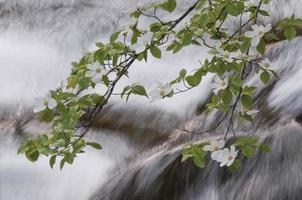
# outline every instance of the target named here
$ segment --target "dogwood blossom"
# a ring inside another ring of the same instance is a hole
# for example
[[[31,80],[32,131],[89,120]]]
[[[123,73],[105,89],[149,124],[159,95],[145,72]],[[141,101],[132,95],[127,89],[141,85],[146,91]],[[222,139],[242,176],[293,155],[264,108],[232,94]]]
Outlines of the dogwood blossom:
[[[270,61],[266,58],[260,62],[259,65],[261,68],[265,69],[269,69],[270,67]]]
[[[40,112],[48,108],[51,109],[55,108],[57,105],[57,104],[56,100],[52,98],[50,93],[48,94],[44,97],[37,98],[35,104],[35,108],[34,106],[33,112],[36,113]]]
[[[250,31],[247,31],[245,34],[246,37],[251,38],[252,38],[251,44],[254,48],[255,47],[259,44],[260,40],[265,34],[271,30],[271,24],[267,24],[266,26],[258,25],[253,25],[252,28],[254,30]]]
[[[92,82],[96,83],[100,83],[102,81],[102,77],[107,73],[107,70],[97,62],[96,62],[89,64],[87,67],[88,71],[87,69],[86,76],[89,77],[90,77]]]
[[[213,90],[213,92],[216,96],[220,90],[223,90],[227,88],[228,84],[228,79],[224,80],[223,80],[218,76],[217,75],[214,79],[214,84],[213,82],[210,86]]]
[[[219,150],[223,148],[225,144],[225,141],[224,140],[220,140],[218,141],[214,139],[210,141],[209,145],[205,145],[203,148],[204,151],[215,151]]]
[[[249,7],[256,6],[259,5],[253,1],[249,0],[244,2],[245,7]]]
[[[171,87],[170,83],[166,83],[166,84],[159,83],[157,88],[155,90],[151,91],[149,95],[151,99],[151,101],[153,101],[161,99],[168,95],[173,91]]]
[[[211,154],[211,158],[216,161],[220,163],[220,167],[227,166],[231,166],[233,163],[238,154],[238,150],[236,150],[235,146],[232,145],[230,148],[231,149],[225,148],[222,150],[216,151]]]
[[[226,61],[229,62],[233,62],[234,57],[235,58],[240,54],[237,52],[232,52],[226,51],[220,48],[216,48],[216,49],[218,53],[217,55],[216,53],[216,57],[221,58],[222,58]]]
[[[131,46],[131,50],[132,48],[136,53],[140,53],[144,51],[145,50],[147,45],[149,45],[149,41],[150,42],[152,37],[152,33],[148,33],[150,32],[146,33],[142,36],[138,38],[137,43],[136,43]]]

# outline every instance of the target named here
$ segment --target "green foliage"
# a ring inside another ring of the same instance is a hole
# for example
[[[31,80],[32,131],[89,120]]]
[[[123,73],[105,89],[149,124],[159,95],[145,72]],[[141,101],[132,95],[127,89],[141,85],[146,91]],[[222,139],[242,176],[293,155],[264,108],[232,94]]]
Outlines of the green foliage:
[[[204,168],[206,164],[205,158],[207,154],[204,150],[203,150],[201,145],[192,145],[190,146],[185,148],[182,152],[182,157],[181,162],[185,162],[187,159],[191,158],[194,164],[199,167],[202,168]]]
[[[298,18],[294,18],[296,17],[294,15],[289,18],[286,18],[280,21],[277,28],[283,31],[284,31],[284,36],[285,36],[287,40],[291,41],[296,35],[297,33],[296,28],[302,25],[302,20]]]
[[[111,35],[108,42],[97,42],[95,51],[86,54],[77,62],[72,62],[72,70],[64,85],[51,93],[51,98],[44,102],[45,109],[38,113],[38,117],[41,121],[51,123],[51,128],[48,132],[33,139],[28,139],[18,148],[18,153],[23,154],[34,163],[41,155],[50,156],[49,163],[52,169],[59,158],[61,170],[66,163],[72,164],[77,155],[84,152],[85,147],[90,146],[98,150],[103,149],[99,143],[85,141],[85,136],[91,125],[95,115],[102,111],[112,96],[118,94],[128,102],[131,95],[137,95],[152,99],[143,85],[136,83],[126,86],[118,93],[115,88],[120,80],[129,76],[128,70],[135,61],[147,61],[149,51],[153,57],[161,59],[163,55],[162,50],[174,53],[179,52],[185,48],[193,45],[202,48],[209,48],[209,52],[212,56],[199,64],[193,71],[181,70],[175,79],[170,81],[169,84],[183,89],[160,88],[161,98],[167,98],[187,91],[199,86],[205,76],[211,73],[215,75],[218,80],[214,80],[211,100],[207,105],[207,113],[215,109],[228,115],[232,123],[238,116],[240,120],[253,121],[252,110],[254,104],[253,97],[257,87],[250,85],[246,85],[246,78],[256,71],[259,75],[260,80],[265,84],[269,82],[271,73],[276,76],[275,72],[261,62],[264,58],[267,42],[278,40],[274,31],[268,30],[257,32],[253,37],[246,35],[245,30],[253,31],[251,25],[256,24],[258,15],[269,16],[269,12],[262,8],[262,4],[268,4],[270,0],[261,0],[258,5],[246,6],[244,0],[214,0],[210,1],[204,0],[198,0],[179,17],[167,22],[155,15],[157,10],[167,11],[166,14],[172,13],[177,7],[177,0],[167,0],[162,3],[158,3],[136,9],[130,15],[135,21],[128,29],[115,32]],[[233,144],[246,158],[251,158],[255,153],[257,148],[264,152],[271,152],[270,148],[264,144],[259,144],[257,137],[241,137]],[[187,146],[182,153],[182,162],[190,158],[199,167],[203,168],[207,165],[205,159],[208,153],[203,150],[204,144]],[[281,31],[288,40],[292,40],[296,35],[296,28],[302,24],[302,20],[293,16],[283,19],[274,29]],[[248,16],[248,23],[242,22],[240,27],[232,35],[224,23],[231,17],[241,17],[242,14]],[[152,19],[150,23],[144,27],[138,27],[138,22],[143,17],[148,17]],[[240,168],[240,159],[236,159],[228,169],[233,172]],[[102,85],[103,90],[92,94],[89,89],[97,85]],[[256,54],[251,54],[250,48],[254,48],[255,39],[257,39]],[[48,101],[56,101],[56,106],[51,106]],[[255,67],[255,69],[248,72],[247,67]],[[228,137],[229,128],[224,136]],[[220,44],[214,47],[210,44]]]

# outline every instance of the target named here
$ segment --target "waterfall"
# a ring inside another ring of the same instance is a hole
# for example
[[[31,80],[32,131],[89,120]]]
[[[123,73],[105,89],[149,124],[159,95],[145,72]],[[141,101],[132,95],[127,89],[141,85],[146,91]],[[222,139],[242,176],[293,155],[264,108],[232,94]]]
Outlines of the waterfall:
[[[255,99],[257,108],[261,110],[254,125],[246,124],[235,127],[238,134],[256,134],[274,150],[270,155],[257,152],[255,158],[243,161],[242,166],[238,173],[232,174],[210,161],[206,169],[199,169],[190,162],[180,163],[180,150],[191,142],[219,135],[223,132],[224,125],[211,134],[192,135],[176,129],[182,126],[196,132],[212,127],[216,120],[222,117],[219,113],[213,112],[206,118],[201,111],[212,93],[208,87],[213,77],[208,75],[200,86],[184,94],[153,103],[141,97],[132,97],[128,103],[115,96],[87,136],[89,140],[97,140],[103,147],[102,152],[87,148],[86,153],[78,157],[73,165],[67,165],[61,172],[57,166],[53,170],[49,167],[47,158],[40,159],[35,163],[31,163],[22,155],[16,155],[17,148],[24,139],[47,130],[48,126],[37,121],[32,111],[34,99],[59,86],[69,73],[71,61],[79,59],[82,54],[95,48],[93,43],[108,39],[110,33],[126,26],[130,19],[128,15],[131,9],[139,3],[145,3],[150,1],[129,0],[125,1],[119,0],[0,0],[0,78],[2,82],[0,89],[0,200],[78,200],[91,199],[95,200],[134,199],[190,199],[194,200],[239,199],[302,199],[301,176],[301,122],[302,104],[298,104],[302,99],[301,74],[302,38],[297,38],[290,42],[280,42],[271,46],[267,54],[280,78],[274,78],[268,86],[261,85],[258,77],[251,77],[247,82],[259,86]],[[156,81],[166,82],[176,77],[180,69],[187,68],[189,72],[199,65],[199,60],[207,57],[207,51],[193,46],[176,55],[164,53],[165,60],[149,59],[148,63],[137,62],[130,71],[130,79],[124,79],[117,87],[121,90],[123,85],[138,82],[150,89],[156,85]],[[273,0],[269,8],[273,16],[261,20],[275,24],[280,19],[294,14],[302,18],[300,0]],[[180,9],[175,15],[186,9],[191,0],[181,1]],[[236,27],[236,20],[228,22],[230,27]]]

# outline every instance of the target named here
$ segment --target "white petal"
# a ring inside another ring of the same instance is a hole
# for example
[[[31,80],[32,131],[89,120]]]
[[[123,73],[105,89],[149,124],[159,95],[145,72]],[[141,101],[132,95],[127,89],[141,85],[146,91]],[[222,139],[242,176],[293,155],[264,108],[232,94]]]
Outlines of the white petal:
[[[254,37],[251,42],[251,46],[254,47],[255,47],[259,44],[260,38],[261,37]]]
[[[233,163],[235,159],[233,156],[233,159],[229,160],[228,161],[226,165],[227,166],[231,166]]]
[[[263,27],[256,24],[254,25],[252,25],[251,28],[256,32],[257,32],[263,28],[260,27]]]
[[[91,76],[91,80],[93,83],[97,83],[96,84],[101,82],[102,80],[102,76],[101,76],[98,74],[94,75],[92,78]]]
[[[46,106],[43,104],[39,105],[38,104],[35,108],[34,106],[33,112],[36,113],[41,112],[41,111],[46,109]]]
[[[220,167],[226,166],[225,165],[229,162],[227,160],[223,160],[222,162],[221,160]]]
[[[219,151],[215,151],[211,153],[211,159],[219,162],[222,160],[223,156],[223,151],[221,150],[217,150]]]
[[[144,51],[146,47],[147,46],[141,45],[140,45],[135,48],[137,49],[134,49],[136,53],[140,53]]]
[[[213,92],[215,95],[219,95],[218,94],[220,90],[220,88],[217,88],[213,90]]]
[[[57,106],[57,102],[53,99],[49,99],[48,104],[48,108],[51,109],[55,108]]]
[[[269,32],[271,30],[272,26],[271,24],[267,24],[264,28],[264,32]]]
[[[246,37],[250,38],[254,38],[256,35],[254,31],[247,31],[245,34]]]
[[[219,148],[223,148],[225,144],[225,141],[223,140],[219,140],[218,142],[218,146]]]
[[[221,90],[225,90],[228,86],[228,84],[226,84],[220,87]]]
[[[99,64],[95,62],[90,64],[87,66],[87,69],[94,71],[98,68],[96,67],[99,67]]]
[[[86,77],[92,77],[96,74],[95,71],[89,70],[86,72]]]
[[[230,148],[230,154],[235,158],[237,156],[238,150],[237,152],[235,146],[232,145]]]

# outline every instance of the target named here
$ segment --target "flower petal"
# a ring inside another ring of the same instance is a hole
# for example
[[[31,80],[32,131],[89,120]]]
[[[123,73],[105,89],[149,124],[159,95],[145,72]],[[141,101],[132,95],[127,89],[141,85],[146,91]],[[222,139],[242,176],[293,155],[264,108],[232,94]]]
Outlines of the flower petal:
[[[245,34],[246,37],[250,38],[254,38],[256,35],[254,31],[247,31]]]
[[[254,47],[255,47],[259,44],[260,40],[260,37],[256,36],[258,37],[254,37],[251,42],[251,46]]]
[[[57,106],[57,102],[53,99],[49,99],[48,104],[48,108],[51,109],[55,108]]]
[[[97,73],[95,71],[89,70],[86,72],[86,77],[92,77]]]
[[[46,109],[46,106],[43,104],[39,104],[41,105],[36,105],[38,106],[34,107],[33,112],[36,113],[40,112]]]
[[[94,75],[92,78],[91,76],[91,80],[93,83],[97,83],[96,84],[101,82],[102,80],[102,76],[101,76],[98,74]]]

